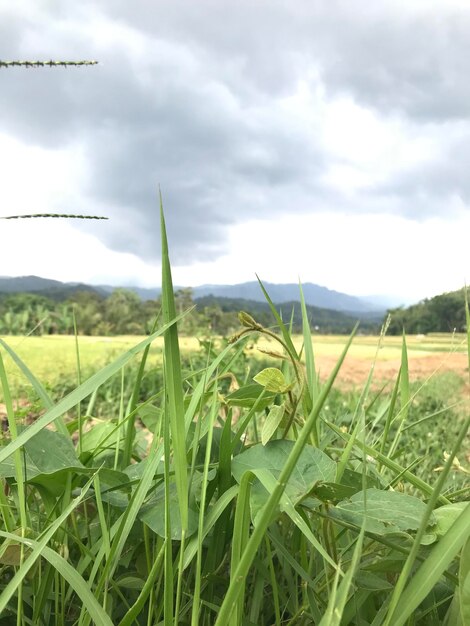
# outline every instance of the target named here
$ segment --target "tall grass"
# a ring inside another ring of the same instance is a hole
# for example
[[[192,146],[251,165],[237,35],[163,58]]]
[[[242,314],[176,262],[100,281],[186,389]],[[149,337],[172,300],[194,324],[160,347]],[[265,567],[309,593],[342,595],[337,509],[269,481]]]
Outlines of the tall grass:
[[[470,510],[467,488],[449,489],[449,477],[453,471],[469,472],[461,455],[470,422],[469,416],[460,419],[452,449],[443,451],[439,472],[419,473],[420,457],[410,458],[409,445],[413,433],[420,432],[421,417],[413,422],[414,393],[408,377],[406,338],[403,342],[401,372],[390,396],[376,394],[371,385],[373,370],[352,410],[332,410],[335,380],[355,334],[345,342],[344,350],[325,383],[320,383],[305,305],[303,311],[303,350],[296,350],[289,329],[266,294],[280,332],[265,328],[242,311],[240,332],[217,355],[209,345],[205,366],[183,373],[174,301],[166,231],[162,210],[162,324],[152,334],[56,402],[9,345],[1,340],[0,378],[7,407],[9,432],[0,448],[0,538],[0,624],[70,626],[94,624],[190,626],[383,625],[469,624],[470,615]],[[17,418],[2,354],[15,361],[42,404],[44,413],[26,429]],[[268,336],[279,344],[270,354],[270,366],[245,378],[233,374],[234,363],[243,353],[244,344],[254,335]],[[158,336],[164,336],[162,386],[142,401],[141,396],[148,347]],[[119,377],[113,411],[106,420],[86,428],[97,394],[112,377]],[[130,363],[141,355],[128,401],[124,398]],[[78,419],[69,418],[79,405]]]

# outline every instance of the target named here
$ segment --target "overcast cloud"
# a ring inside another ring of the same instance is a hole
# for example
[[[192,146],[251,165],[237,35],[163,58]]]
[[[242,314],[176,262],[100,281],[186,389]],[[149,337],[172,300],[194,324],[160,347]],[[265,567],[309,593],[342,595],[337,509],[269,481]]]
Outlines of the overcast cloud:
[[[404,220],[409,224],[467,219],[470,199],[470,81],[470,6],[469,2],[323,1],[149,1],[107,0],[77,2],[0,0],[0,59],[99,59],[98,67],[36,70],[0,69],[0,144],[13,150],[2,171],[12,166],[15,150],[24,167],[25,189],[14,191],[5,179],[1,195],[0,214],[8,215],[13,207],[26,213],[47,209],[110,215],[110,222],[73,225],[88,234],[95,234],[109,249],[134,255],[145,262],[155,263],[159,256],[157,186],[161,184],[174,264],[189,267],[226,256],[233,229],[250,222],[331,214]],[[35,170],[39,179],[36,196],[30,189]],[[301,269],[293,268],[293,281]]]

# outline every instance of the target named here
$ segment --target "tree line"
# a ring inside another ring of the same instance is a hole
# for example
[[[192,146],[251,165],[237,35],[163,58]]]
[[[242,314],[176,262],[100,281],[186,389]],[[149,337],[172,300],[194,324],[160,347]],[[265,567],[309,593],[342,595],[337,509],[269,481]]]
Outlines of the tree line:
[[[64,300],[48,297],[38,293],[17,293],[0,295],[0,335],[20,335],[73,334],[75,325],[79,334],[100,336],[123,335],[144,335],[150,333],[153,326],[160,313],[160,300],[143,301],[133,291],[125,289],[115,289],[107,298],[94,291],[77,291]],[[198,332],[211,332],[224,335],[235,331],[239,325],[236,313],[225,313],[217,306],[208,305],[193,311],[184,317],[178,326],[182,334],[192,335]],[[191,290],[182,289],[175,294],[177,312],[182,313],[193,305]]]
[[[391,321],[388,333],[393,334],[400,334],[404,331],[409,334],[426,334],[432,332],[462,332],[466,331],[465,298],[464,289],[446,293],[421,301],[406,308],[397,308],[389,310]]]
[[[100,336],[123,335],[144,335],[150,333],[160,310],[160,300],[143,300],[131,290],[118,288],[107,297],[93,290],[79,290],[75,292],[57,290],[50,294],[28,293],[0,294],[0,335],[48,334],[74,334],[74,324],[79,334]],[[254,316],[260,324],[267,327],[275,325],[275,320],[267,303],[241,299],[207,296],[194,301],[192,289],[179,289],[175,294],[177,314],[182,313],[196,304],[195,308],[178,323],[180,334],[191,336],[213,334],[221,336],[231,335],[239,329],[238,312],[243,309]],[[357,320],[356,316],[340,312],[307,305],[308,316],[315,332],[345,334],[350,333]],[[288,302],[275,306],[285,321],[292,324],[294,332],[301,332],[302,324],[299,302]],[[363,332],[378,332],[381,319],[362,320]]]
[[[74,323],[79,334],[103,336],[122,335],[144,335],[150,333],[160,310],[160,300],[143,300],[131,290],[119,288],[107,296],[93,290],[59,291],[46,295],[39,293],[26,293],[0,294],[0,335],[51,334],[74,334]],[[275,321],[267,303],[241,299],[207,296],[194,300],[191,288],[179,289],[175,294],[177,314],[182,313],[196,304],[195,308],[178,323],[180,334],[189,336],[214,334],[226,337],[239,329],[238,312],[244,310],[251,314],[261,324],[266,327],[274,326]],[[466,328],[464,297],[463,290],[442,294],[405,308],[390,309],[391,320],[388,334],[425,334],[432,332],[463,332]],[[307,311],[313,332],[325,334],[349,334],[357,321],[356,315],[307,305]],[[292,324],[293,332],[301,332],[302,326],[300,306],[298,302],[288,302],[275,306],[285,322]],[[378,332],[385,319],[379,316],[360,319],[360,332],[374,334]]]

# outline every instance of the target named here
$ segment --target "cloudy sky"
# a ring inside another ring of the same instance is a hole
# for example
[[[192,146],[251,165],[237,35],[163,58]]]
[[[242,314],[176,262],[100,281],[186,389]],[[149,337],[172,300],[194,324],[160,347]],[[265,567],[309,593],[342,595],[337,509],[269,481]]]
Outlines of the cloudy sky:
[[[255,272],[269,282],[309,281],[357,296],[384,293],[410,301],[462,286],[470,277],[470,2],[463,0],[422,1],[370,0],[80,0],[0,0],[0,59],[98,59],[99,65],[86,68],[0,69],[0,215],[49,212],[108,215],[109,221],[27,220],[0,221],[0,276],[34,274],[62,280],[149,286],[160,284],[158,185],[163,193],[175,282],[179,284],[235,283],[253,279]]]

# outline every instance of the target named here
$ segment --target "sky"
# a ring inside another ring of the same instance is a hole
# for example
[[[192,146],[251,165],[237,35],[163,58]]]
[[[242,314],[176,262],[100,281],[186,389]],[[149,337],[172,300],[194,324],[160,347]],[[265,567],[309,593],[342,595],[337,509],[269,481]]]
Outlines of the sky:
[[[31,275],[97,284],[153,286],[161,284],[158,188],[163,196],[174,281],[177,285],[232,284],[255,279],[255,272],[268,283],[311,282],[354,295],[386,294],[407,303],[460,287],[470,280],[469,234],[470,230],[470,7],[469,1],[323,0],[133,0],[0,0],[0,60],[98,60],[97,66],[70,68],[0,68],[0,216],[49,212],[108,216],[109,220],[0,220],[0,276]]]

